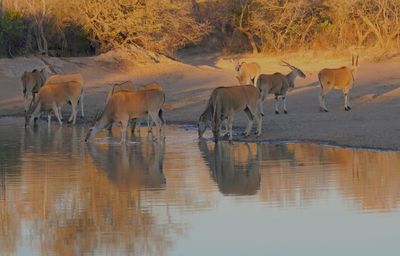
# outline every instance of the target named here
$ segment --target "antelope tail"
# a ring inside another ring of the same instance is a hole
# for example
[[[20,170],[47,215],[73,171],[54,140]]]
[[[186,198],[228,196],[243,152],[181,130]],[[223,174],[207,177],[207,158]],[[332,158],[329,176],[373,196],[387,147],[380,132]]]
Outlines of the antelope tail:
[[[161,108],[158,113],[158,115],[161,121],[162,125],[165,125],[166,123],[165,119],[163,117],[163,111]]]

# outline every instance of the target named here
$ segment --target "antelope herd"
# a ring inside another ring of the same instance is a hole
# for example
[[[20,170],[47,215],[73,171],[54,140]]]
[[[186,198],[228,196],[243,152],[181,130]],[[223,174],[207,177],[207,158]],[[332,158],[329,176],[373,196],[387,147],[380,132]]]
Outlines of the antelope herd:
[[[263,102],[269,94],[273,94],[275,98],[275,113],[279,115],[279,99],[283,100],[283,111],[287,115],[286,98],[288,90],[295,87],[295,80],[298,76],[305,79],[306,75],[300,69],[284,61],[282,65],[290,68],[291,72],[285,75],[278,72],[271,74],[262,74],[260,65],[254,62],[250,63],[235,61],[236,77],[240,85],[216,88],[212,91],[205,110],[200,116],[198,122],[198,132],[199,138],[203,137],[205,130],[210,126],[215,142],[218,142],[222,128],[224,127],[223,136],[228,135],[230,142],[233,138],[232,127],[235,113],[243,111],[248,119],[248,124],[243,136],[249,136],[255,123],[257,137],[261,135],[263,111]],[[85,141],[90,142],[100,130],[107,129],[111,135],[112,124],[117,124],[121,125],[121,143],[125,143],[127,129],[130,124],[133,135],[137,122],[144,118],[147,118],[148,133],[152,132],[153,121],[156,127],[158,138],[162,138],[164,125],[163,108],[165,101],[165,94],[161,85],[154,82],[138,86],[128,81],[112,86],[107,96],[105,106],[101,114],[96,116],[95,124],[89,129]],[[42,112],[46,112],[49,126],[51,122],[51,113],[54,113],[58,121],[62,126],[62,117],[61,108],[70,103],[72,110],[68,122],[76,123],[79,103],[82,117],[84,116],[83,102],[84,94],[84,80],[80,74],[68,74],[48,76],[47,68],[40,70],[27,71],[22,74],[20,81],[25,107],[25,126],[29,126],[32,121],[36,122]],[[345,98],[344,106],[346,111],[351,110],[349,99],[349,93],[354,83],[355,73],[358,67],[358,57],[352,56],[352,67],[342,67],[334,69],[322,69],[318,74],[321,91],[319,97],[321,111],[328,112],[325,101],[326,94],[333,89],[342,90]],[[32,98],[29,105],[29,97]]]

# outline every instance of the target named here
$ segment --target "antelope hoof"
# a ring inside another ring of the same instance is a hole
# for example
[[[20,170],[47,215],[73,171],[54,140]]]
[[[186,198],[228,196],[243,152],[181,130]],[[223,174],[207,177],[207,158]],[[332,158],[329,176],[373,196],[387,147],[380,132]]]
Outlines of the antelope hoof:
[[[279,112],[280,111],[275,111],[275,115],[276,113],[278,116]]]
[[[284,114],[288,114],[287,110],[284,110]]]
[[[262,111],[261,113],[260,113],[262,117],[265,115]]]
[[[347,106],[345,107],[345,111],[347,111],[351,110],[351,108]]]

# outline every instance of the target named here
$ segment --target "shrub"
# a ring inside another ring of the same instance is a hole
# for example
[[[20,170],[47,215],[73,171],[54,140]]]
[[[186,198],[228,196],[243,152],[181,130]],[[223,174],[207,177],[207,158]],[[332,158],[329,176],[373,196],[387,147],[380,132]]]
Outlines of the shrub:
[[[14,11],[6,11],[2,17],[0,17],[0,56],[7,56],[11,57],[16,54],[22,53],[25,43],[26,27],[24,24],[20,14]]]

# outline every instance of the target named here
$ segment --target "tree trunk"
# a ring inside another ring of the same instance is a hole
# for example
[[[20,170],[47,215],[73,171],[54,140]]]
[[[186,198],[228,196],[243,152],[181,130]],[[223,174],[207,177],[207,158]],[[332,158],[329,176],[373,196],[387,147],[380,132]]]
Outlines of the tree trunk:
[[[4,17],[3,16],[4,11],[4,7],[3,0],[0,0],[0,18]]]
[[[253,55],[254,54],[255,54],[259,53],[258,48],[255,42],[253,35],[248,31],[240,27],[237,28],[237,29],[246,36],[252,48]]]
[[[43,49],[42,54],[46,55],[47,57],[48,53],[48,45],[46,37],[44,31],[43,27],[43,23],[41,22],[39,26],[40,41],[41,40],[43,44]]]

